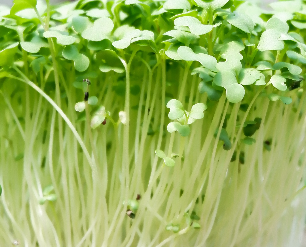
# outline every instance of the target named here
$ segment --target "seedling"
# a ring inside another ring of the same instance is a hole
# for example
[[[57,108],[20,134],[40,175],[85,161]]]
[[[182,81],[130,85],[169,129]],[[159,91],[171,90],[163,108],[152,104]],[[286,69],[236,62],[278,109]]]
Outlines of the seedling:
[[[0,208],[1,246],[10,246],[15,237],[26,246],[159,246],[299,246],[306,217],[304,194],[306,158],[306,123],[305,66],[306,62],[305,27],[305,2],[296,0],[275,2],[263,10],[254,3],[235,0],[126,0],[102,1],[80,0],[51,6],[49,0],[15,0],[12,9],[0,5],[0,183]]]

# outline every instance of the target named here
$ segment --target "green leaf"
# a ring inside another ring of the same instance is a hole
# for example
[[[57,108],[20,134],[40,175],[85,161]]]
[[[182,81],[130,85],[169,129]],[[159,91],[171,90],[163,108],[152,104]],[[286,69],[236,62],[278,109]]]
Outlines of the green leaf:
[[[132,210],[134,214],[137,213],[139,206],[139,205],[138,201],[134,200],[129,200],[127,206],[128,204],[128,209]]]
[[[140,36],[141,35],[141,31],[137,29],[134,30],[129,32],[125,34],[123,38],[117,41],[115,41],[111,44],[118,49],[124,49],[128,47],[131,43],[131,40]]]
[[[83,101],[81,102],[79,102],[75,104],[75,110],[79,112],[81,112],[85,110],[85,102]]]
[[[181,102],[175,99],[172,99],[167,103],[166,107],[170,109],[168,116],[171,120],[175,120],[182,117],[184,114],[184,108]]]
[[[172,132],[178,131],[181,136],[185,137],[189,135],[190,133],[190,127],[187,125],[183,125],[177,122],[170,122],[167,126],[167,131],[170,133],[174,133]]]
[[[96,96],[92,96],[88,98],[88,104],[91,105],[96,105],[98,102],[98,98]]]
[[[194,105],[193,105],[189,114],[189,118],[198,119],[202,119],[204,116],[204,112],[207,108],[208,107],[204,104],[202,103],[198,103]]]
[[[233,84],[238,84],[235,74],[231,71],[225,71],[221,72],[218,72],[215,76],[213,82],[216,85],[222,87],[226,89],[229,86]]]
[[[179,44],[171,44],[168,49],[169,50],[165,51],[165,54],[170,58],[174,60],[181,60],[182,58],[178,55],[177,51],[180,46]]]
[[[214,10],[222,7],[230,0],[218,0],[208,1],[198,0],[194,0],[195,3],[200,7],[201,7],[206,10],[209,9],[210,9]]]
[[[270,29],[276,30],[283,34],[288,32],[289,28],[288,24],[278,19],[278,18],[273,17],[269,19],[267,23],[266,28],[267,30]]]
[[[295,27],[299,29],[306,29],[306,23],[304,22],[295,21],[291,20],[291,24]]]
[[[32,61],[30,65],[33,69],[33,70],[35,73],[36,75],[46,63],[47,62],[45,57],[41,56],[37,58]]]
[[[298,66],[288,63],[284,62],[279,62],[273,65],[273,67],[274,70],[279,70],[285,67],[286,68],[288,69],[291,74],[296,75],[300,75],[298,74],[302,73],[302,69]]]
[[[200,62],[203,66],[213,71],[216,71],[216,67],[217,61],[215,57],[205,54],[201,53],[197,54],[193,52],[193,51],[190,47],[184,46],[180,46],[177,51],[178,54],[181,58],[182,59],[186,61],[196,61]]]
[[[110,16],[109,12],[105,9],[94,8],[89,10],[86,13],[87,16],[95,18],[110,17]]]
[[[171,167],[175,166],[175,162],[172,158],[166,157],[165,156],[164,161],[165,165],[169,167]]]
[[[101,125],[104,120],[105,120],[105,116],[103,115],[94,115],[91,121],[91,128],[95,129],[96,128]]]
[[[87,28],[90,23],[89,19],[86,17],[80,16],[76,16],[72,18],[72,26],[75,31],[79,33],[81,33]]]
[[[85,71],[88,67],[90,62],[88,57],[82,54],[79,54],[74,61],[74,65],[76,70],[80,72],[81,72]]]
[[[266,70],[272,70],[273,66],[267,61],[260,61],[256,63],[255,66],[257,66],[257,70],[261,70],[259,71]]]
[[[106,17],[101,17],[103,18],[98,19],[94,22],[93,26],[88,28],[82,32],[82,37],[85,39],[92,41],[99,41],[110,38],[108,36],[113,29],[114,28],[114,24],[112,20],[110,18]]]
[[[161,150],[155,150],[155,153],[158,157],[163,159],[167,157],[166,156],[165,153]]]
[[[122,39],[113,42],[112,44],[115,48],[119,49],[123,49],[127,48],[130,44],[135,42],[145,40],[150,41],[154,41],[154,33],[150,31],[146,30],[140,31],[142,30],[135,29],[133,30],[125,33]]]
[[[195,229],[200,229],[201,227],[201,225],[200,224],[196,222],[192,222],[192,227]]]
[[[39,50],[43,47],[48,47],[48,44],[47,43],[42,41],[43,40],[39,41],[36,39],[35,39],[30,42],[20,42],[21,48],[30,53],[35,53],[39,52]]]
[[[14,0],[14,5],[12,7],[10,12],[12,15],[24,9],[31,8],[35,8],[37,4],[37,0]]]
[[[53,185],[48,185],[50,186],[46,186],[43,190],[43,195],[46,196],[50,194],[54,189]]]
[[[279,94],[269,94],[268,97],[271,101],[276,101],[281,100],[284,104],[288,104],[287,105],[292,103],[292,98],[278,95]]]
[[[191,8],[190,3],[186,0],[168,0],[164,3],[163,7],[164,9],[169,10],[174,9],[178,9],[189,10]]]
[[[0,66],[7,66],[11,65],[14,61],[14,56],[18,49],[18,42],[16,42],[8,46],[2,50],[0,52]]]
[[[71,46],[67,46],[63,49],[62,54],[65,59],[69,60],[73,60],[77,59],[77,58],[79,54],[79,52],[76,46],[74,45],[69,45]]]
[[[43,36],[46,38],[55,38],[57,39],[57,43],[63,45],[69,45],[73,44],[76,40],[76,38],[71,36],[61,34],[59,31],[47,31],[43,33]]]
[[[306,58],[300,54],[294,51],[289,50],[289,51],[286,52],[287,56],[291,59],[295,61],[299,62],[303,64],[306,64]]]
[[[243,99],[245,94],[245,90],[243,86],[239,84],[232,84],[226,88],[226,96],[229,101],[229,102],[233,103],[237,103],[241,101]]]
[[[251,68],[241,69],[239,76],[239,80],[241,85],[250,85],[254,83],[261,78],[261,74],[258,70]]]
[[[113,71],[117,73],[122,73],[126,70],[125,69],[121,61],[118,56],[114,51],[110,50],[106,49],[108,50],[100,51],[96,56],[96,60],[101,63],[100,64],[99,68],[101,71],[107,73],[105,72]]]
[[[212,86],[210,82],[207,82],[203,81],[199,83],[199,87],[198,88],[200,93],[202,93],[206,92],[209,99],[213,101],[218,101],[222,95],[222,92],[218,90],[217,90]]]
[[[191,33],[195,35],[201,35],[205,34],[209,32],[213,29],[214,26],[210,25],[203,25],[197,18],[189,16],[185,16],[175,19],[174,22],[175,26],[186,26],[189,28]]]
[[[287,87],[285,83],[286,79],[283,77],[279,75],[273,75],[270,80],[269,83],[270,83],[276,88],[281,91],[285,91],[287,88]]]
[[[256,142],[256,140],[250,137],[246,137],[243,139],[243,143],[245,143],[247,145],[251,145]]]
[[[199,36],[185,31],[179,30],[171,30],[162,34],[165,35],[170,36],[174,38],[178,41],[188,46],[189,44],[193,42],[199,38]]]
[[[95,129],[96,128],[102,124],[102,123],[105,119],[107,114],[105,110],[105,107],[104,106],[100,106],[94,115],[91,121],[91,128]]]
[[[224,150],[230,150],[231,148],[231,143],[226,130],[222,128],[220,134],[219,140],[223,141],[224,142],[223,146]],[[217,137],[218,131],[217,129],[214,135],[214,137]]]
[[[230,24],[243,31],[247,33],[251,33],[252,32],[254,28],[254,24],[251,18],[248,16],[244,14],[236,12],[234,12],[228,16],[227,20]]]
[[[273,30],[267,30],[261,35],[259,43],[257,48],[261,51],[276,50],[282,50],[284,47],[284,42],[280,40],[279,39],[281,35],[279,31],[275,30],[271,29]]]
[[[288,25],[277,18],[273,17],[267,22],[266,31],[263,32],[260,38],[260,40],[257,48],[261,51],[274,50],[282,50],[284,47],[284,43],[280,38],[282,34],[286,34],[289,30],[289,26]]]
[[[254,121],[254,123],[248,123],[243,129],[243,131],[244,135],[249,137],[253,135],[254,135],[255,132],[260,128],[261,122],[261,118],[255,118]]]

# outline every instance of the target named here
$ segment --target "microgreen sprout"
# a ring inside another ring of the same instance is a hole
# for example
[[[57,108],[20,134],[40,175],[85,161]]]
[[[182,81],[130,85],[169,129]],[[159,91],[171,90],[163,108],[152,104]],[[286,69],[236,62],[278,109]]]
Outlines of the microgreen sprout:
[[[305,223],[306,145],[306,108],[305,79],[306,65],[305,1],[292,0],[275,2],[264,10],[253,1],[225,0],[129,0],[103,1],[81,0],[51,6],[49,0],[15,0],[12,9],[0,5],[0,127],[0,208],[0,246],[10,246],[15,238],[24,246],[218,246],[299,246]]]

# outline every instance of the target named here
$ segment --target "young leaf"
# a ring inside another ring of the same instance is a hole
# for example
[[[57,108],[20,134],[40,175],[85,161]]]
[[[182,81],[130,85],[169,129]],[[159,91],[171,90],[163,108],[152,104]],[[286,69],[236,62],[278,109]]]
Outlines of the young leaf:
[[[187,125],[183,125],[178,122],[170,122],[167,126],[167,131],[170,133],[174,133],[172,132],[178,131],[181,136],[185,137],[189,135],[190,133],[190,127]]]
[[[288,25],[277,18],[273,17],[267,22],[266,31],[263,32],[260,38],[260,40],[257,48],[261,51],[274,50],[282,50],[284,47],[284,43],[280,38],[282,34],[286,34],[289,30],[289,26]]]
[[[18,49],[18,42],[16,42],[8,46],[2,50],[0,52],[0,66],[7,66],[11,65],[14,61],[14,56]]]
[[[261,73],[256,69],[251,68],[241,69],[239,76],[239,80],[241,85],[250,85],[254,83],[261,78]]]
[[[98,98],[96,96],[92,96],[88,98],[88,104],[91,105],[96,105],[98,102]]]
[[[227,20],[230,24],[247,33],[251,33],[252,32],[254,28],[254,24],[251,18],[248,16],[244,14],[236,12],[234,12],[228,16]]]
[[[244,97],[245,93],[245,90],[243,86],[239,84],[232,84],[226,88],[226,96],[229,101],[229,102],[233,103],[237,103],[241,101]]]
[[[12,7],[10,12],[12,15],[24,9],[31,8],[35,8],[37,4],[37,0],[14,0],[14,3],[13,7]]]
[[[172,99],[167,103],[166,107],[170,109],[168,116],[171,120],[175,120],[182,117],[184,114],[184,108],[181,102],[175,99]]]
[[[155,150],[155,153],[158,157],[163,159],[167,157],[166,156],[165,153],[161,150]]]
[[[273,75],[270,80],[269,83],[270,83],[276,88],[281,91],[285,91],[287,88],[287,87],[285,83],[286,79],[283,77],[279,75]]]
[[[287,56],[291,59],[295,61],[299,62],[303,64],[306,64],[306,58],[300,54],[294,51],[290,51],[290,50],[286,52]]]
[[[213,29],[214,26],[210,25],[203,25],[197,18],[189,16],[185,16],[175,19],[174,22],[175,26],[188,26],[190,30],[191,33],[195,35],[201,35],[205,34],[209,32]]]
[[[114,27],[114,23],[113,22],[110,18],[106,17],[102,17],[94,22],[93,26],[86,29],[82,32],[82,37],[85,39],[92,41],[100,41],[106,39],[108,39],[108,34],[112,31]]]
[[[247,145],[251,145],[257,141],[253,138],[249,137],[245,137],[243,140],[243,144],[244,143]]]
[[[165,165],[169,167],[171,167],[175,166],[175,162],[172,158],[166,157],[165,156],[164,161]]]
[[[193,42],[199,38],[199,36],[185,31],[179,30],[171,30],[169,31],[164,33],[163,35],[165,35],[170,36],[174,38],[178,41],[188,46],[189,46],[189,44]],[[170,55],[169,57],[171,58]],[[170,39],[169,41],[171,41]]]
[[[126,124],[127,123],[127,119],[126,112],[122,111],[120,111],[119,114],[119,119],[122,124]]]
[[[69,45],[73,44],[76,40],[76,38],[75,37],[61,34],[59,31],[47,31],[43,33],[43,36],[46,38],[55,38],[57,39],[57,43],[63,45]]]
[[[302,69],[298,66],[288,63],[284,62],[279,62],[273,65],[273,67],[274,70],[279,70],[285,67],[288,69],[291,74],[295,75],[299,75],[302,71]]]
[[[202,93],[206,92],[209,99],[213,101],[218,101],[222,95],[222,91],[216,90],[211,84],[211,82],[207,82],[203,81],[199,83],[199,87],[198,88],[200,93]]]
[[[79,102],[75,104],[75,110],[79,112],[81,112],[85,110],[85,102],[83,101],[81,102]]]
[[[224,142],[223,146],[224,150],[230,150],[231,148],[231,143],[226,130],[223,128],[222,127],[220,134],[219,140],[222,140]],[[214,135],[216,138],[218,131],[217,129]]]
[[[204,117],[204,113],[203,113],[207,108],[208,107],[204,104],[202,103],[198,103],[194,105],[193,105],[189,114],[189,118],[198,119],[202,119]]]
[[[86,17],[80,16],[76,16],[72,18],[72,26],[75,31],[79,33],[81,33],[87,28],[90,23],[89,19]]]
[[[215,57],[205,54],[201,53],[197,54],[193,52],[193,51],[190,47],[184,46],[180,46],[177,51],[178,54],[181,58],[182,59],[186,61],[196,61],[200,62],[203,66],[213,71],[216,71],[216,67],[217,61]]]
[[[76,70],[80,72],[81,72],[85,71],[88,67],[90,62],[88,57],[83,54],[79,54],[74,61],[74,65]]]
[[[191,8],[190,3],[186,0],[168,0],[164,3],[163,7],[164,9],[169,10],[174,9],[178,9],[189,10]]]
[[[105,115],[94,115],[91,121],[91,128],[95,129],[96,128],[102,124],[102,123],[105,119]]]
[[[196,222],[192,222],[192,227],[195,229],[200,229],[201,227],[201,225],[200,224]]]

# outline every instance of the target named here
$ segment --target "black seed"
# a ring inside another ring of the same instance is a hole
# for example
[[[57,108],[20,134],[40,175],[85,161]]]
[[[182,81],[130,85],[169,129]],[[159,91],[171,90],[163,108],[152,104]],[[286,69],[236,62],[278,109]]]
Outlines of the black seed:
[[[87,92],[85,92],[84,101],[88,101],[89,95],[89,93]]]
[[[135,214],[131,211],[133,210],[127,210],[126,214],[129,216],[127,217],[131,217],[129,218],[134,219],[135,218]]]
[[[106,123],[106,117],[102,123],[104,126]]]
[[[136,200],[140,200],[141,199],[141,195],[139,194],[137,194]]]

